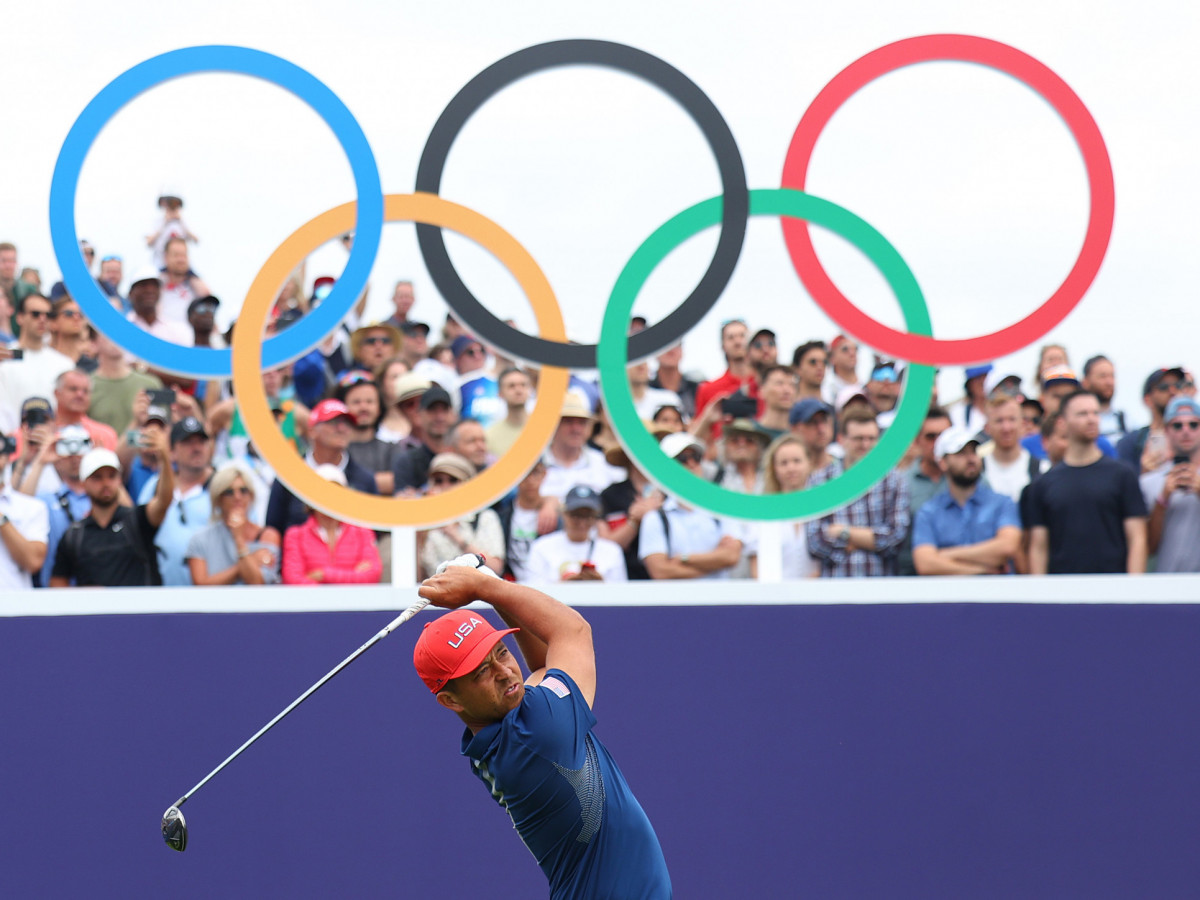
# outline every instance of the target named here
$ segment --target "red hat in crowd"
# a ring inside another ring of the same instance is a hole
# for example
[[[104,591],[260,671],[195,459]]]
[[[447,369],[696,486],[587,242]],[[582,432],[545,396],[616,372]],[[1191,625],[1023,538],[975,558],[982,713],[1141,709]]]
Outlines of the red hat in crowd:
[[[354,425],[355,420],[344,403],[339,400],[331,398],[320,401],[310,412],[309,423],[310,427],[329,422],[344,416]]]

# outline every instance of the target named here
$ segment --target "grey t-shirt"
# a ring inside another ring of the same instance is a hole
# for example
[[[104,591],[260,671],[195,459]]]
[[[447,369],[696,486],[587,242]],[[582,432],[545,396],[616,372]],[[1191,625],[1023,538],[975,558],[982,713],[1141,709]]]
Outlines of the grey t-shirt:
[[[1193,491],[1176,491],[1170,497],[1165,511],[1161,539],[1157,550],[1155,571],[1160,572],[1200,572],[1200,497]],[[1153,511],[1157,498],[1161,495],[1167,475],[1173,467],[1169,464],[1159,469],[1140,476],[1140,485],[1148,510]]]
[[[236,564],[238,560],[237,548],[232,534],[224,523],[218,521],[194,534],[189,541],[184,559],[203,559],[207,565],[209,574],[225,570]],[[251,553],[264,549],[270,551],[272,558],[271,564],[259,567],[265,584],[279,584],[279,547],[255,540],[247,544],[247,550]],[[239,578],[237,583],[245,583]]]

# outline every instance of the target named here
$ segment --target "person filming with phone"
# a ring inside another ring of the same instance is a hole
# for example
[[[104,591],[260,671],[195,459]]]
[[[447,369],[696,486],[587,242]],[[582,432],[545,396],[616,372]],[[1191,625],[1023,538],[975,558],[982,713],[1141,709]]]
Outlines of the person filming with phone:
[[[1155,570],[1159,572],[1200,572],[1200,403],[1193,397],[1178,395],[1168,403],[1163,418],[1170,459],[1154,470],[1141,476],[1140,484],[1149,514],[1148,527],[1148,551],[1156,556]]]

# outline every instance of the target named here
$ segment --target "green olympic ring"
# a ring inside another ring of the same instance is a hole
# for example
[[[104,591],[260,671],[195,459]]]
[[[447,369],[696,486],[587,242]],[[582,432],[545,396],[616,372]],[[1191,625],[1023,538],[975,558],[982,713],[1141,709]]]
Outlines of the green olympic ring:
[[[881,480],[909,448],[922,425],[933,393],[936,369],[930,365],[910,364],[895,419],[876,445],[863,459],[830,481],[799,492],[753,496],[724,489],[693,474],[665,455],[636,413],[626,371],[628,363],[627,326],[636,299],[647,278],[672,250],[704,229],[720,224],[721,196],[691,206],[662,225],[642,243],[624,267],[612,291],[602,322],[597,358],[602,392],[614,431],[631,459],[665,490],[692,505],[719,516],[755,521],[799,520],[820,517],[856,499]],[[899,301],[908,332],[930,337],[932,331],[928,308],[915,277],[896,249],[871,225],[837,204],[796,190],[780,188],[751,190],[750,214],[795,217],[826,228],[855,245],[879,269]]]

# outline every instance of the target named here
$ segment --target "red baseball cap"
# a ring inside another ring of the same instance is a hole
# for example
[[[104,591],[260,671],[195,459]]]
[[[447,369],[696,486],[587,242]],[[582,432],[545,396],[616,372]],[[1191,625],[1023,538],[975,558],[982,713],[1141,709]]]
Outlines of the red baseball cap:
[[[497,630],[477,611],[462,609],[445,614],[432,622],[426,623],[414,649],[414,664],[418,674],[430,690],[436,694],[451,680],[474,670],[504,636],[520,630],[516,628]]]
[[[344,416],[354,423],[355,421],[345,404],[339,400],[331,398],[320,401],[314,406],[310,413],[309,422],[310,427],[331,421]]]

